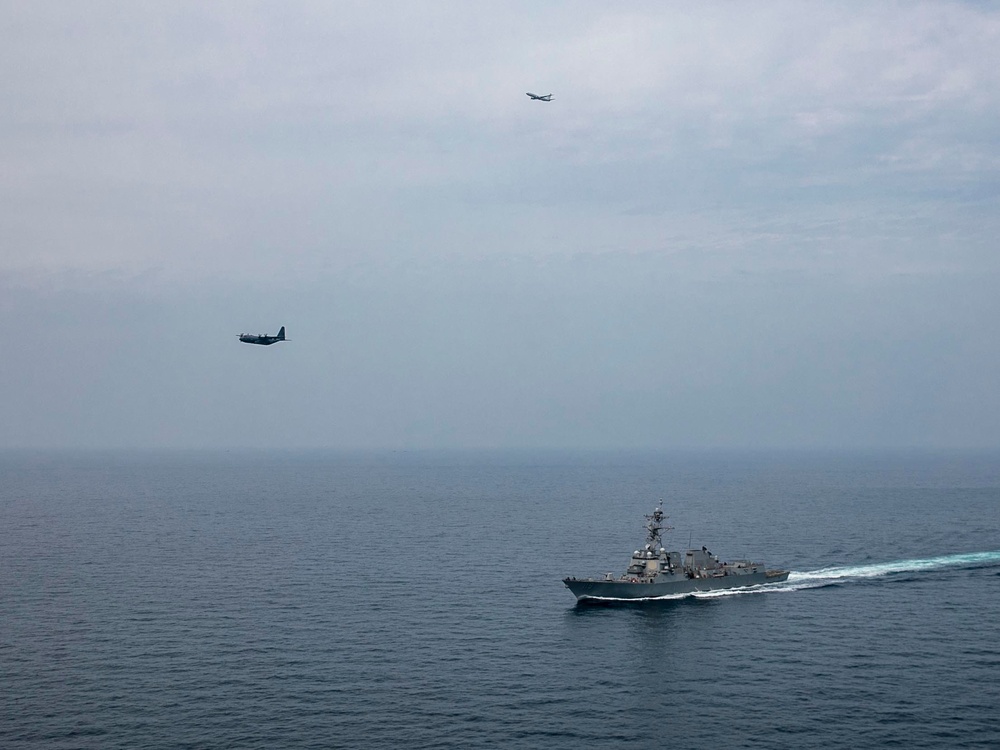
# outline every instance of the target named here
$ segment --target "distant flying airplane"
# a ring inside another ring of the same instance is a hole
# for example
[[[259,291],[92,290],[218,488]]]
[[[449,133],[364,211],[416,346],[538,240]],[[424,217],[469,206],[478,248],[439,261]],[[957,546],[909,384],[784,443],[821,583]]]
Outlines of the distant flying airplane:
[[[533,100],[544,101],[548,102],[552,100],[552,94],[542,95],[537,95],[526,91],[526,95]]]
[[[286,341],[285,334],[285,327],[282,326],[275,337],[264,334],[252,335],[254,334],[239,334],[239,341],[246,343],[263,345],[267,346],[282,341]]]

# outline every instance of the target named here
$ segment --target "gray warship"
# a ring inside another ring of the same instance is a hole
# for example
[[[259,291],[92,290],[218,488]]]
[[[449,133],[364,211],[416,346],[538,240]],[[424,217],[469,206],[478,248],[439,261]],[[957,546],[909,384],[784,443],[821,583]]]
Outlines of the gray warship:
[[[662,532],[673,528],[662,524],[666,518],[662,511],[662,499],[652,514],[645,516],[647,537],[644,547],[633,552],[630,564],[623,575],[615,578],[611,572],[600,578],[566,578],[562,581],[580,601],[626,601],[645,600],[726,589],[751,587],[786,581],[790,571],[767,569],[763,563],[746,560],[721,561],[704,546],[699,549],[688,549],[682,554],[676,551],[669,552],[662,546]]]

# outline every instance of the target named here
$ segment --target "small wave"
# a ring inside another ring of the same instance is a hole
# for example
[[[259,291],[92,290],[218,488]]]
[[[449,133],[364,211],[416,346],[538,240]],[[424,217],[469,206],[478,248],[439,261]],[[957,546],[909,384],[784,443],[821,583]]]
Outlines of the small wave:
[[[589,596],[579,599],[577,603],[584,604],[622,604],[677,601],[691,597],[693,593],[689,593],[674,594],[652,597],[620,598],[622,597],[605,597]]]
[[[710,591],[695,591],[651,597],[623,598],[611,597],[588,597],[579,601],[593,603],[612,603],[616,604],[625,603],[666,602],[688,599],[710,599],[754,593],[761,593],[776,590],[775,587],[782,584],[763,584],[759,585]]]

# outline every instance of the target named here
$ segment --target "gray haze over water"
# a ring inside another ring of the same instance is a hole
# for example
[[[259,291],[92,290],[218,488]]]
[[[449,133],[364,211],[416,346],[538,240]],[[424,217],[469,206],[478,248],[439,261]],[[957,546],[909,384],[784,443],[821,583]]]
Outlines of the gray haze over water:
[[[2,3],[0,11],[0,308],[7,337],[0,359],[0,447],[756,447],[1000,447],[1000,256],[1000,213],[1000,8],[980,3],[698,5],[567,3],[372,6],[366,3],[95,4]],[[266,348],[237,343],[236,333],[274,332],[283,324],[291,342]],[[524,91],[555,94],[552,103],[529,102]]]

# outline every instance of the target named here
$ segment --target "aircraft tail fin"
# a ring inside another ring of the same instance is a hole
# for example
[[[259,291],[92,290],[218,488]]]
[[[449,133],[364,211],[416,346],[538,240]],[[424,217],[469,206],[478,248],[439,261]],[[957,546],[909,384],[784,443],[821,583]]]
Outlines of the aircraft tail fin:
[[[279,330],[277,334],[277,339],[280,340],[285,340],[285,328],[283,325]]]

